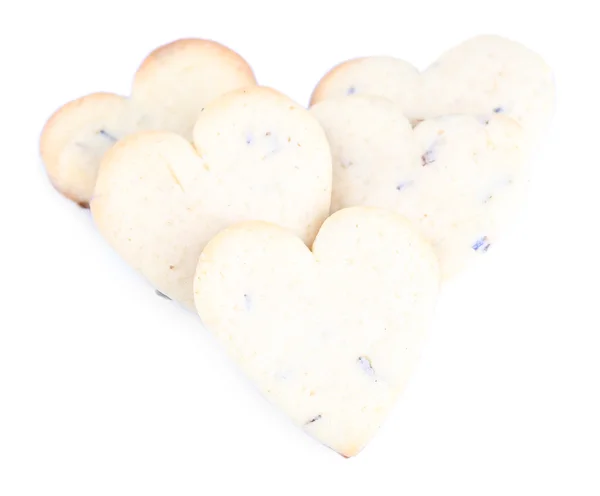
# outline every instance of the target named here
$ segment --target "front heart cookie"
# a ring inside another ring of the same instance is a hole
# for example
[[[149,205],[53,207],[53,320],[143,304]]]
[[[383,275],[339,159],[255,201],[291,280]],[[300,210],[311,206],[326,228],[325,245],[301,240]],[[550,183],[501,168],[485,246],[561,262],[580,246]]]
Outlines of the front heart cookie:
[[[501,115],[494,115],[484,120],[458,115],[423,120],[413,129],[399,105],[380,97],[356,96],[327,100],[313,106],[311,111],[321,123],[327,134],[334,157],[332,211],[351,206],[364,205],[385,208],[400,213],[409,219],[432,244],[439,257],[444,279],[450,278],[486,251],[513,222],[525,198],[529,177],[522,129],[514,120]]]
[[[175,133],[145,132],[132,135],[117,143],[106,155],[101,165],[91,206],[92,215],[100,232],[127,263],[143,274],[158,291],[193,308],[192,281],[198,258],[205,244],[220,230],[236,222],[253,219],[274,222],[289,229],[307,243],[311,243],[330,209],[332,175],[331,154],[325,133],[315,118],[289,98],[271,89],[256,86],[226,94],[206,106],[194,128],[193,145]]]
[[[346,457],[355,456],[375,434],[404,388],[414,365],[436,302],[439,286],[438,262],[429,244],[398,214],[374,208],[357,207],[339,211],[327,219],[319,231],[311,251],[288,230],[263,222],[245,222],[224,230],[208,243],[199,260],[194,287],[196,307],[204,325],[214,333],[241,369],[258,387],[261,393],[313,437]]]
[[[500,113],[515,119],[523,128],[531,141],[535,140],[546,128],[554,113],[555,99],[555,86],[552,71],[541,57],[521,44],[498,36],[487,35],[474,37],[444,53],[438,60],[422,73],[409,63],[390,57],[362,57],[339,64],[323,77],[313,92],[311,105],[327,99],[359,94],[385,97],[399,104],[408,118],[414,122],[428,118],[454,114],[468,114],[483,118]]]
[[[211,101],[226,92],[254,85],[256,81],[251,68],[239,54],[214,41],[198,39],[182,39],[158,48],[148,55],[137,71],[133,82],[131,98],[109,93],[95,93],[67,103],[53,114],[44,127],[40,141],[40,151],[51,182],[59,192],[84,207],[88,206],[93,190],[100,161],[104,155],[118,140],[141,130],[172,131],[191,141],[193,127],[203,107]]]

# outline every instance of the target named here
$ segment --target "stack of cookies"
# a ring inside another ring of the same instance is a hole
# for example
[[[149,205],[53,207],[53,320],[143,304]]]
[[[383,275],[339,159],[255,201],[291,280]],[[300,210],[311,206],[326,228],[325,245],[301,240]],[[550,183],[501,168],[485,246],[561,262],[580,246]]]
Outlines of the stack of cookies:
[[[62,194],[91,212],[95,225],[111,247],[159,292],[199,315],[204,326],[213,333],[262,394],[314,438],[346,457],[356,455],[373,437],[404,388],[417,359],[443,283],[483,256],[516,220],[527,193],[530,157],[554,114],[555,88],[552,72],[540,56],[516,42],[496,36],[479,36],[449,50],[423,72],[393,57],[363,57],[338,64],[319,81],[307,109],[275,89],[259,84],[250,66],[240,55],[213,40],[181,39],[151,52],[136,72],[130,97],[98,92],[69,102],[51,116],[42,132],[40,150],[51,183]]]

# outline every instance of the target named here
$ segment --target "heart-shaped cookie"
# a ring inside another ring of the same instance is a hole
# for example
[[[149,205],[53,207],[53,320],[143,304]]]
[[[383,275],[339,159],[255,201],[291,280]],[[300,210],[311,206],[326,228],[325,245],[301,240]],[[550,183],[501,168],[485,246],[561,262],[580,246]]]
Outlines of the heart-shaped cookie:
[[[274,89],[255,86],[223,95],[206,106],[194,128],[192,145],[177,134],[151,131],[134,134],[118,142],[105,156],[101,164],[91,207],[93,218],[100,232],[120,255],[162,293],[193,308],[192,281],[199,255],[206,242],[220,230],[236,222],[253,219],[274,222],[289,229],[307,243],[311,243],[330,208],[332,175],[331,154],[325,133],[311,113]]]
[[[439,285],[438,262],[430,246],[401,215],[379,209],[356,207],[338,211],[325,221],[316,238],[311,251],[288,230],[265,222],[245,222],[224,230],[208,243],[199,260],[194,287],[196,307],[205,326],[214,333],[241,369],[258,387],[261,393],[313,437],[346,457],[355,456],[375,434],[404,388],[415,362],[436,301]]]
[[[422,73],[409,63],[390,57],[362,57],[339,64],[323,77],[313,92],[311,105],[327,99],[359,94],[385,97],[399,104],[408,118],[413,122],[428,118],[453,114],[468,114],[483,118],[495,113],[504,114],[516,120],[523,128],[529,140],[533,141],[543,132],[554,114],[555,98],[555,86],[552,71],[541,57],[521,44],[498,36],[485,35],[472,38],[446,52],[433,64]]]
[[[92,195],[100,160],[104,154],[120,139],[140,130],[158,130],[176,132],[190,141],[193,127],[203,107],[217,97],[229,91],[254,85],[256,81],[251,68],[239,54],[214,41],[198,39],[183,39],[160,47],[148,55],[135,74],[130,98],[108,93],[95,93],[67,103],[53,114],[44,127],[40,141],[40,151],[50,179],[55,188],[67,197],[86,208]]]
[[[384,98],[357,95],[351,98],[330,99],[315,105],[310,109],[326,131],[334,158],[333,169],[332,211],[355,205],[375,206],[398,212],[408,218],[432,244],[439,258],[443,277],[447,279],[463,269],[468,262],[484,254],[511,224],[524,200],[529,177],[522,129],[515,121],[505,116],[495,114],[483,121],[472,116],[456,115],[423,120],[413,129],[400,106]]]

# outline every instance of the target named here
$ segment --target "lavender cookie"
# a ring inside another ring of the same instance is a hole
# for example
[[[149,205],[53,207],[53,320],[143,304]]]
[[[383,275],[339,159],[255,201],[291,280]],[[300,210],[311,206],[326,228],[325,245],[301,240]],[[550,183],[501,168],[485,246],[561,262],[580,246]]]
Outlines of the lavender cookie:
[[[102,160],[91,205],[93,219],[101,234],[126,262],[141,273],[154,287],[166,296],[193,308],[192,281],[198,258],[205,244],[221,230],[234,223],[246,220],[270,221],[288,229],[309,245],[312,241],[330,209],[332,172],[331,155],[325,132],[311,113],[274,89],[256,86],[231,92],[214,100],[205,107],[194,127],[192,144],[176,133],[152,131],[141,132],[128,136],[112,147]]]
[[[217,97],[227,92],[256,84],[254,75],[250,67],[240,55],[226,47],[213,41],[197,39],[182,39],[160,47],[149,54],[136,72],[130,98],[110,93],[95,93],[69,102],[55,112],[47,122],[41,134],[40,145],[41,155],[51,182],[58,191],[83,207],[87,207],[92,195],[100,162],[105,153],[119,140],[133,133],[143,130],[172,131],[191,141],[193,127],[203,107]]]
[[[407,217],[432,244],[440,260],[443,277],[448,279],[486,252],[513,222],[525,197],[529,174],[526,166],[523,129],[512,119],[497,113],[484,120],[467,115],[456,115],[426,119],[413,128],[399,105],[381,97],[356,96],[352,98],[329,99],[314,105],[310,110],[325,129],[333,154],[333,178],[332,211],[356,205],[366,205],[389,209]]]
[[[424,119],[453,114],[466,114],[485,119],[495,114],[502,114],[512,118],[522,126],[528,140],[533,141],[545,130],[554,113],[555,99],[555,85],[551,69],[540,56],[521,44],[498,36],[486,35],[472,38],[447,51],[433,64],[422,73],[409,63],[392,57],[363,57],[347,61],[336,66],[323,77],[313,92],[311,105],[332,98],[356,95],[371,95],[385,97],[399,104],[406,116],[414,123]]]
[[[401,215],[380,209],[357,207],[338,211],[326,220],[318,234],[311,250],[291,232],[273,224],[255,221],[238,224],[221,232],[207,244],[198,263],[194,286],[196,306],[203,323],[218,339],[243,372],[252,380],[267,399],[289,416],[294,423],[312,437],[346,457],[357,455],[375,435],[406,386],[418,357],[437,297],[439,286],[438,262],[430,246]]]

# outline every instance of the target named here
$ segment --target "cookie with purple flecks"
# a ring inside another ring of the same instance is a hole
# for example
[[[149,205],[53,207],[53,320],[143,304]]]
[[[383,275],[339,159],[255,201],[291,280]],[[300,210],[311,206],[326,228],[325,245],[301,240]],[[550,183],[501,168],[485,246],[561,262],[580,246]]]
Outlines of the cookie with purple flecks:
[[[432,244],[440,260],[443,278],[450,278],[487,251],[508,230],[525,200],[529,176],[525,140],[521,126],[511,118],[496,113],[484,120],[468,115],[455,115],[426,119],[413,127],[404,114],[401,106],[385,98],[359,95],[352,98],[329,99],[314,105],[310,110],[326,130],[333,156],[332,211],[356,205],[365,205],[385,208],[405,215]]]
[[[482,35],[470,39],[447,51],[434,63],[422,72],[409,63],[393,57],[381,56],[363,57],[346,61],[334,67],[321,80],[313,91],[311,105],[332,98],[356,95],[371,95],[385,97],[399,104],[406,115],[413,123],[423,119],[452,114],[469,114],[483,119],[495,114],[503,114],[516,120],[522,127],[528,140],[535,141],[545,130],[554,114],[555,102],[555,85],[552,71],[541,56],[518,42],[498,36]]]
[[[311,243],[330,209],[332,173],[332,159],[326,135],[313,115],[286,96],[270,88],[256,86],[226,93],[206,105],[194,127],[192,144],[173,132],[143,131],[122,139],[108,151],[101,163],[90,207],[94,221],[101,234],[126,262],[138,271],[162,294],[193,309],[192,279],[199,255],[210,238],[231,224],[246,220],[262,220],[275,223],[293,232],[307,244]]]
[[[200,257],[194,281],[196,307],[204,325],[215,334],[230,356],[270,402],[287,414],[295,424],[315,439],[346,457],[355,456],[369,443],[387,417],[409,380],[433,312],[440,285],[438,261],[431,247],[406,219],[395,213],[375,208],[355,207],[338,211],[329,217],[321,227],[311,250],[291,232],[273,224],[253,221],[237,224],[221,232],[208,243]]]
[[[89,206],[100,162],[105,153],[119,140],[140,130],[157,130],[174,132],[191,141],[193,127],[202,108],[211,101],[226,92],[255,85],[256,81],[252,70],[246,61],[234,51],[214,41],[199,39],[182,39],[162,46],[150,53],[142,63],[135,74],[130,98],[110,93],[94,93],[69,102],[56,111],[46,122],[40,138],[40,152],[51,182],[60,193],[84,207]]]

